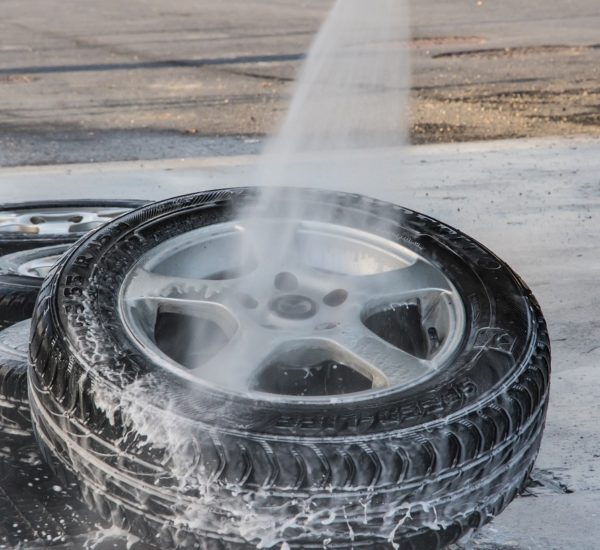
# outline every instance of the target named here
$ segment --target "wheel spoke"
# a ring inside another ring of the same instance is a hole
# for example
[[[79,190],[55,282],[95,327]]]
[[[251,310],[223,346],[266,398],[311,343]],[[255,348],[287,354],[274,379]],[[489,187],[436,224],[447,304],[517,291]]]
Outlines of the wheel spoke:
[[[157,311],[180,314],[204,319],[213,321],[220,325],[226,322],[230,323],[229,319],[235,320],[228,308],[217,302],[215,302],[184,297],[185,298],[156,297],[147,297],[138,300],[149,305],[151,309]]]
[[[209,328],[216,326],[223,335],[228,338],[232,337],[239,328],[239,322],[228,308],[216,302],[183,298],[146,297],[128,301],[128,305],[130,312],[144,328],[145,333],[156,339],[156,328],[161,316],[172,315],[176,316],[167,321],[177,323],[178,319],[183,321],[191,330],[204,330],[205,334],[193,334],[194,338],[201,339],[214,334]],[[214,342],[207,342],[208,346]]]
[[[213,323],[220,327],[226,335],[230,336],[236,332],[239,322],[227,307],[221,303],[232,286],[232,280],[199,280],[161,275],[139,268],[128,286],[124,301],[148,334],[154,334],[154,329],[160,314],[173,314],[205,320]]]
[[[355,289],[366,297],[376,297],[396,295],[419,294],[431,292],[451,291],[451,288],[445,276],[437,269],[428,263],[419,259],[410,265],[399,269],[369,275],[353,276],[348,281],[351,289]]]
[[[299,260],[289,268],[305,286],[309,287],[314,291],[321,292],[324,296],[337,289],[343,289],[349,294],[351,301],[364,305],[373,298],[408,296],[421,296],[427,294],[438,294],[442,292],[450,292],[451,288],[445,276],[438,270],[423,260],[418,260],[409,266],[384,272],[366,275],[346,275],[320,269],[304,264]]]
[[[238,391],[248,391],[251,380],[255,373],[260,370],[275,352],[273,342],[269,340],[260,328],[244,326],[240,328],[222,349],[218,351],[207,361],[191,370],[196,376],[218,385],[223,385]]]
[[[333,335],[329,341],[332,348],[339,356],[337,360],[364,373],[365,371],[372,377],[374,387],[384,387],[400,385],[425,375],[434,368],[431,362],[420,359],[396,347],[364,328],[351,330],[342,330]]]
[[[255,259],[260,269],[264,272],[276,272],[289,263],[296,249],[293,244],[298,227],[298,223],[294,221],[279,221],[275,223],[262,223],[258,220],[249,219],[244,222],[248,251]]]
[[[214,300],[234,287],[236,283],[235,279],[218,280],[196,279],[159,274],[143,269],[138,269],[129,284],[125,300],[133,300],[153,298],[179,298],[193,301]]]

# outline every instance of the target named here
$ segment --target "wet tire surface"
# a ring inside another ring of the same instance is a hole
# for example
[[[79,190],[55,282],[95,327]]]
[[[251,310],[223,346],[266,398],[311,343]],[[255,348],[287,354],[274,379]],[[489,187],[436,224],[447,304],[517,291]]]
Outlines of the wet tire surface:
[[[54,546],[63,542],[68,536],[87,532],[95,522],[95,517],[75,497],[77,488],[63,486],[44,462],[32,432],[27,395],[27,352],[29,341],[30,320],[26,320],[0,332],[0,471],[2,478],[0,486],[0,548]]]
[[[0,429],[14,430],[18,433],[31,433],[30,418],[27,391],[27,353],[29,345],[30,320],[26,320],[0,331]]]
[[[31,318],[42,281],[41,279],[16,275],[4,274],[0,274],[0,330],[26,319]]]
[[[376,548],[442,548],[481,526],[503,510],[523,486],[538,454],[548,402],[550,352],[545,323],[536,301],[520,279],[497,257],[467,236],[431,218],[400,207],[354,195],[307,191],[305,197],[317,216],[325,204],[354,212],[353,222],[370,228],[371,212],[393,225],[397,241],[424,254],[451,278],[466,302],[468,331],[453,363],[419,386],[360,403],[278,407],[243,399],[232,400],[217,392],[191,390],[161,370],[128,341],[117,317],[116,294],[128,269],[146,251],[172,237],[195,228],[232,219],[238,206],[254,199],[254,191],[241,189],[190,195],[149,206],[112,223],[80,242],[55,268],[44,284],[34,313],[29,384],[34,425],[39,443],[56,472],[79,485],[86,501],[105,518],[147,540],[159,540],[161,547],[243,548],[249,544],[240,532],[218,530],[234,521],[218,506],[231,502],[255,502],[256,510],[277,508],[286,518],[298,512],[299,503],[309,503],[321,517],[320,525],[279,532],[292,548],[322,548],[324,536],[332,549],[349,547]],[[175,432],[180,422],[189,428],[190,440],[172,449],[139,430],[121,399],[135,386],[147,398],[159,387],[161,396],[152,405],[169,411]],[[182,521],[200,486],[180,486],[194,472],[217,490],[216,510],[210,510],[212,524],[196,527]],[[116,396],[114,411],[106,407],[106,393]],[[393,527],[383,534],[386,520]]]
[[[21,273],[21,268],[28,263],[46,257],[55,257],[67,251],[69,246],[65,244],[51,247],[32,248],[0,256],[0,328],[5,328],[31,318],[36,300],[44,278],[36,272]]]

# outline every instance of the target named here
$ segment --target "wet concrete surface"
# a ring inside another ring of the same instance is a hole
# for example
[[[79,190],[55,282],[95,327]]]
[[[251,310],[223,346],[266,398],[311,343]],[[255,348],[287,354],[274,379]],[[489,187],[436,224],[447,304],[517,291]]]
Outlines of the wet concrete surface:
[[[141,0],[124,3],[112,0],[83,4],[74,0],[5,0],[0,21],[0,165],[191,157],[205,153],[205,140],[215,136],[259,136],[272,133],[288,104],[290,87],[310,43],[331,4],[331,0],[230,0],[226,2]],[[418,143],[573,134],[600,135],[600,4],[595,0],[545,0],[492,2],[488,0],[410,0],[413,62],[412,139]]]
[[[600,437],[597,430],[600,423],[600,377],[597,366],[600,359],[600,295],[597,291],[600,269],[597,240],[600,230],[600,139],[564,139],[560,140],[526,140],[413,147],[408,153],[391,150],[372,153],[368,193],[427,213],[457,227],[484,243],[512,266],[532,288],[544,311],[552,338],[553,368],[550,408],[544,438],[532,485],[501,515],[464,547],[479,550],[597,549],[600,538]],[[156,199],[194,191],[252,183],[257,159],[251,155],[202,159],[0,169],[0,180],[6,201],[67,197],[111,197]],[[333,185],[317,159],[310,170],[291,171],[288,184],[327,187]],[[344,190],[366,193],[364,180],[353,178]],[[65,548],[81,548],[81,539],[66,544]],[[105,543],[125,545],[124,539],[112,539]],[[304,180],[293,178],[302,172]]]

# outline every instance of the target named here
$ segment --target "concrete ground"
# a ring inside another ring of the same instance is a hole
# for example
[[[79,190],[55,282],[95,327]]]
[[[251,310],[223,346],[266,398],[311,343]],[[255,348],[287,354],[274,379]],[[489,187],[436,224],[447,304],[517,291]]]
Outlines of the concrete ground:
[[[314,35],[333,1],[329,0],[182,0],[175,2],[148,0],[80,2],[76,0],[3,0],[0,31],[0,166],[186,157],[215,154],[254,153],[261,138],[272,131],[287,107],[291,82]],[[410,0],[413,63],[412,138],[417,143],[574,134],[600,135],[600,4],[595,0],[505,0],[499,3],[488,0]],[[228,140],[215,142],[214,136],[225,136]]]
[[[600,360],[600,311],[598,237],[600,230],[600,139],[525,140],[412,147],[409,152],[383,151],[373,154],[372,182],[368,193],[431,214],[472,235],[505,259],[528,283],[539,300],[549,324],[553,350],[553,368],[551,402],[545,436],[534,476],[538,485],[516,501],[469,544],[476,550],[597,550],[600,537],[600,438],[597,431],[600,424],[600,376],[597,366]],[[193,191],[243,184],[252,181],[257,157],[228,157],[186,160],[0,169],[4,201],[11,201],[63,197],[112,197],[156,199]],[[317,162],[310,177],[310,185],[327,187],[332,181],[325,180]],[[364,181],[356,181],[345,189],[364,193]],[[291,179],[290,184],[308,184]]]

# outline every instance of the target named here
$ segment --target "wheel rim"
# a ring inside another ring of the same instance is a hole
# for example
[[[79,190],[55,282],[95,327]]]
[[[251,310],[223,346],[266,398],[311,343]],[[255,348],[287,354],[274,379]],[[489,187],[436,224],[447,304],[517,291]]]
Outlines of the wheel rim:
[[[28,261],[18,266],[17,272],[21,275],[29,277],[41,278],[45,278],[50,270],[61,257],[64,252],[63,252],[39,257]]]
[[[156,364],[189,381],[261,400],[295,402],[335,402],[368,398],[411,387],[434,375],[455,355],[465,332],[465,310],[458,291],[444,273],[420,255],[399,244],[359,229],[312,221],[263,220],[251,228],[243,222],[224,223],[198,229],[169,240],[143,255],[127,274],[119,293],[119,313],[126,331],[136,346]],[[276,232],[292,234],[294,251],[279,258],[269,257],[269,252],[256,245],[256,234]]]
[[[37,210],[26,209],[22,210],[17,209],[8,211],[0,211],[0,233],[24,233],[32,235],[67,235],[85,233],[108,222],[130,210],[131,208],[91,207],[54,208],[48,208]]]
[[[70,245],[66,244],[62,244],[25,250],[5,255],[0,257],[0,274],[18,275],[35,278],[45,278],[50,270],[67,250],[69,250]]]

